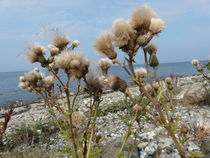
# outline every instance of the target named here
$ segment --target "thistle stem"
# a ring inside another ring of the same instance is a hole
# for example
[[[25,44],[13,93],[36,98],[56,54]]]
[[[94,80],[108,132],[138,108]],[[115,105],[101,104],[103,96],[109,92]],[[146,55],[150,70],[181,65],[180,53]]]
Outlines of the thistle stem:
[[[147,77],[148,81],[150,81],[150,77],[149,66],[147,55],[148,54],[144,51],[144,52],[145,65],[147,72]]]
[[[154,74],[154,78],[157,82],[158,78],[158,67],[153,67]]]
[[[91,136],[90,137],[88,146],[87,155],[86,157],[89,158],[91,149],[92,142],[94,131],[95,124],[97,116],[98,108],[99,103],[100,105],[100,100],[97,104],[96,106],[95,104],[95,109],[94,113],[93,124],[91,132]]]
[[[137,115],[137,112],[136,112],[133,118],[130,123],[130,125],[128,127],[126,134],[124,135],[122,144],[119,152],[118,152],[116,157],[119,158],[121,158],[122,154],[122,152],[126,143],[128,139],[131,134],[132,129],[131,129],[133,124],[136,119]]]

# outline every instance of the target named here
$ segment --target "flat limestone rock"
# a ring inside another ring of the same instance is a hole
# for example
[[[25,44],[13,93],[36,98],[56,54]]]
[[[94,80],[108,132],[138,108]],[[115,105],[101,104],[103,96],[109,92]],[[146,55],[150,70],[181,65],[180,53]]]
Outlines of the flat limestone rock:
[[[190,105],[196,104],[200,105],[201,104],[210,104],[209,100],[210,94],[208,94],[208,91],[206,87],[204,87],[202,83],[195,83],[191,85],[186,92],[184,96],[184,103],[187,104],[192,104]]]

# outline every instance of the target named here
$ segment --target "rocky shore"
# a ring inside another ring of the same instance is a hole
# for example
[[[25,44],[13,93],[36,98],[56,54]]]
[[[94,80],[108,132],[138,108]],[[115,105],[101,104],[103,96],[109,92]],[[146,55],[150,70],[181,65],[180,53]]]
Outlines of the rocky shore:
[[[41,99],[39,101],[26,105],[18,103],[17,104],[8,127],[7,132],[8,136],[12,134],[16,131],[23,128],[33,127],[34,138],[30,138],[31,143],[22,143],[11,150],[14,152],[21,151],[25,149],[35,147],[37,146],[49,151],[57,151],[63,149],[66,143],[63,137],[59,135],[54,124],[49,124],[49,120],[53,120],[50,116],[45,104]],[[183,123],[188,126],[191,130],[196,121],[205,120],[206,126],[208,126],[210,131],[210,107],[209,97],[210,84],[200,75],[195,76],[178,77],[177,82],[177,94],[175,97],[177,105],[175,106],[176,112],[182,119],[179,123]],[[122,137],[126,129],[126,127],[121,117],[126,114],[126,108],[122,106],[125,95],[120,92],[110,92],[103,95],[103,100],[100,106],[107,112],[104,113],[98,118],[97,122],[98,134],[102,136],[101,143],[103,146],[105,152],[103,158],[109,158],[114,157],[115,153],[119,150]],[[149,158],[156,157],[158,154],[160,158],[178,158],[180,157],[177,150],[176,150],[172,140],[167,135],[166,130],[162,127],[156,127],[145,119],[141,119],[141,124],[145,128],[135,135],[133,135],[126,145],[132,144],[135,140],[138,143],[132,153],[131,157]],[[195,137],[193,133],[189,131],[188,136],[190,139],[185,145],[188,151],[207,153],[210,152],[210,138],[207,137],[198,143],[194,141]],[[81,95],[79,97],[79,103],[83,112],[87,111],[86,104],[88,104],[88,98]],[[138,95],[137,87],[131,86],[129,89],[133,96]],[[0,111],[0,120],[4,119],[4,114],[6,110],[2,108]],[[11,151],[5,151],[1,153],[2,155],[11,152]],[[48,135],[45,135],[46,130],[52,132]],[[48,137],[47,140],[41,139],[42,136]],[[137,122],[133,126],[138,127],[139,126]],[[124,151],[128,153],[128,148]]]

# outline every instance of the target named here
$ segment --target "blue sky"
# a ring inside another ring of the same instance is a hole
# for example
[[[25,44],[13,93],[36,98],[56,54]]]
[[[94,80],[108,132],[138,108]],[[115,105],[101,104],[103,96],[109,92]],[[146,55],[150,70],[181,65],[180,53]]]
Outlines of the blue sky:
[[[133,8],[146,4],[150,6],[158,13],[160,17],[166,21],[166,28],[159,36],[154,38],[153,41],[157,43],[159,47],[158,56],[160,62],[190,61],[191,59],[195,58],[203,60],[207,59],[210,54],[210,0],[150,0],[73,0],[0,0],[0,52],[1,56],[0,61],[0,72],[5,71],[15,71],[28,70],[37,66],[37,64],[29,65],[24,59],[24,52],[27,46],[37,41],[44,45],[49,44],[52,34],[54,28],[58,28],[70,36],[71,40],[78,39],[82,44],[76,49],[84,52],[92,62],[98,60],[100,56],[96,53],[93,46],[96,36],[103,31],[110,30],[113,20],[120,17],[127,19],[130,15]],[[140,51],[137,59],[138,63],[142,63],[142,54]],[[119,58],[122,58],[124,54],[120,53]]]

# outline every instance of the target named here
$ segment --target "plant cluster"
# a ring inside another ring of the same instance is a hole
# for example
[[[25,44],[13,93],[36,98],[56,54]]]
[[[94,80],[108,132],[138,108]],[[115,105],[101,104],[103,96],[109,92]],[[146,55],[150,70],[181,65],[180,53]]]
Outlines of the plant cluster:
[[[209,78],[208,74],[205,74],[205,69],[208,71],[210,71],[210,61],[208,61],[208,63],[202,66],[200,64],[199,60],[195,59],[194,58],[191,62],[191,64],[195,66],[197,71],[202,74],[205,79],[210,80],[210,76]]]
[[[116,75],[112,75],[108,78],[108,82],[110,86],[113,90],[118,90],[124,93],[126,97],[133,101],[133,111],[129,111],[130,113],[130,119],[127,130],[124,136],[122,145],[120,150],[117,154],[117,157],[123,157],[123,149],[126,142],[133,132],[133,123],[141,117],[147,115],[150,121],[154,123],[157,126],[163,126],[167,130],[168,134],[173,140],[176,147],[181,157],[184,158],[188,156],[187,150],[183,147],[182,143],[176,135],[177,131],[177,122],[179,119],[175,112],[174,103],[173,97],[172,99],[174,85],[172,79],[169,77],[163,82],[158,79],[158,68],[159,62],[157,56],[157,52],[158,48],[154,43],[150,43],[151,39],[156,36],[160,34],[165,27],[165,22],[161,19],[158,16],[152,9],[147,6],[143,6],[138,8],[134,10],[129,19],[127,20],[121,18],[114,20],[111,31],[100,34],[97,38],[95,42],[95,46],[97,51],[102,54],[108,57],[114,64],[118,64],[125,70],[132,80],[135,85],[139,87],[140,96],[138,100],[134,100],[133,97],[127,88],[126,82],[121,79]],[[134,69],[134,63],[136,62],[135,55],[141,50],[144,52],[145,64],[146,69],[142,68]],[[115,48],[119,49],[125,53],[124,61],[122,62],[117,59],[118,54]],[[151,80],[151,75],[149,71],[149,66],[153,68],[154,81]],[[147,105],[142,103],[145,98],[149,100]],[[146,77],[148,82],[145,81]]]
[[[111,32],[105,32],[101,34],[96,38],[95,45],[96,50],[107,57],[99,60],[98,65],[101,69],[103,76],[99,76],[96,72],[91,69],[89,60],[80,52],[74,50],[79,45],[79,41],[76,40],[71,43],[69,38],[65,35],[61,33],[56,33],[52,41],[52,44],[48,46],[48,53],[42,45],[36,44],[28,48],[26,54],[27,60],[31,63],[38,62],[44,68],[51,72],[51,76],[45,76],[37,68],[24,74],[20,79],[19,87],[23,88],[40,96],[46,103],[50,113],[56,121],[61,133],[70,143],[66,150],[73,157],[77,158],[82,157],[87,158],[102,154],[97,148],[101,136],[97,135],[96,125],[96,120],[100,113],[99,106],[102,100],[102,95],[104,91],[104,87],[109,86],[112,90],[121,92],[125,95],[125,99],[133,103],[127,107],[128,114],[127,129],[123,138],[121,147],[118,153],[115,154],[117,158],[123,157],[123,149],[128,139],[134,132],[133,126],[134,122],[145,116],[155,125],[164,127],[167,131],[169,136],[173,139],[175,145],[181,157],[185,158],[189,156],[178,136],[177,123],[180,119],[175,112],[173,94],[174,84],[173,80],[169,77],[162,81],[158,79],[158,68],[159,62],[157,56],[157,47],[154,43],[150,43],[153,37],[158,36],[165,27],[165,23],[149,6],[142,6],[134,10],[128,20],[121,18],[114,20]],[[109,75],[108,70],[113,64],[117,64],[125,70],[130,77],[134,84],[138,87],[140,94],[137,98],[132,96],[125,81],[115,74]],[[88,113],[81,112],[81,105],[77,105],[78,96],[82,91],[90,96],[89,102],[87,106]],[[141,49],[144,54],[145,64],[146,69],[142,68],[134,69],[135,58],[137,54]],[[124,61],[117,60],[118,54],[115,48],[118,48],[125,54]],[[75,93],[71,94],[70,87],[73,81],[77,83],[77,89]],[[148,67],[153,67],[153,76],[154,80],[151,80],[151,75]],[[64,71],[66,79],[62,79],[58,72]]]

